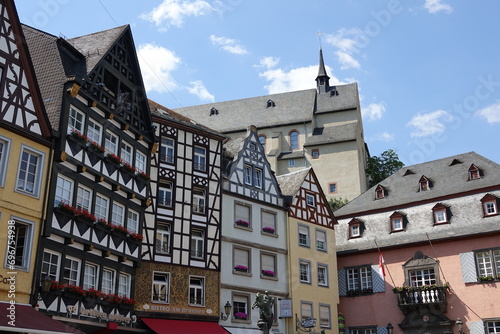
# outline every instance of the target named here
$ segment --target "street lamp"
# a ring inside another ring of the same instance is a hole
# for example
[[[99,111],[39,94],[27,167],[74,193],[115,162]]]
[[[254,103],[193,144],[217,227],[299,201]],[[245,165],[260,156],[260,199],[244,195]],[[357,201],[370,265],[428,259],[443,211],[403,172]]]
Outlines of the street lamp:
[[[51,280],[49,275],[44,275],[41,281],[41,292],[46,293],[47,293],[50,291],[52,284],[52,280]]]
[[[231,312],[232,307],[229,301],[228,300],[224,306],[224,312],[221,312],[220,320],[225,321],[228,319]]]
[[[302,321],[301,322],[295,313],[296,325],[296,331],[311,332],[316,325],[316,323],[317,319],[315,318],[308,317]]]
[[[388,323],[386,327],[388,334],[392,334],[393,332],[393,328],[394,328],[392,324],[390,323]]]
[[[461,319],[460,318],[456,318],[458,319],[455,322],[455,323],[457,326],[458,332],[459,334],[463,334],[464,332],[462,331],[463,327],[463,323]]]

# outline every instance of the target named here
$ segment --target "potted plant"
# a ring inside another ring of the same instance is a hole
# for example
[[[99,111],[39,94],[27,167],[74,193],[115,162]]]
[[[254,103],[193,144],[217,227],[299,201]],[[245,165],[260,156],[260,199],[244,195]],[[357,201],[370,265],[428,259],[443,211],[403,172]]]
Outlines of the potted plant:
[[[143,236],[140,234],[132,232],[131,234],[129,231],[129,235],[130,239],[134,240],[135,241],[141,241],[143,240]]]
[[[478,277],[479,281],[484,282],[494,281],[495,278],[491,275],[488,275],[484,276],[480,276]]]
[[[120,165],[122,161],[121,162],[121,158],[112,153],[108,153],[106,156],[107,160],[115,164],[116,165]]]
[[[56,207],[57,208],[59,212],[64,213],[70,215],[74,215],[77,213],[77,209],[71,206],[65,202],[64,201],[60,201]]]
[[[234,268],[234,270],[242,272],[248,272],[248,267],[241,265],[236,265]]]
[[[238,312],[234,314],[234,318],[237,319],[242,320],[246,320],[248,316],[246,313],[242,312]]]
[[[70,284],[66,284],[64,287],[64,295],[73,297],[78,298],[80,298],[84,296],[85,295],[85,291],[80,287],[75,285]]]
[[[137,175],[137,178],[144,181],[148,181],[150,180],[150,176],[145,173],[141,171],[138,171],[136,175]]]
[[[97,220],[95,216],[91,213],[84,209],[80,209],[82,208],[76,210],[76,217],[81,220],[89,223],[93,223]]]
[[[270,270],[262,270],[262,275],[270,277],[274,277],[275,276],[275,272]]]
[[[236,220],[235,224],[239,226],[246,227],[248,228],[250,224],[250,223],[244,220],[238,219],[240,220]]]
[[[122,162],[122,166],[124,170],[130,173],[135,173],[136,171],[135,167],[134,167],[128,163],[126,162]]]
[[[105,149],[96,142],[94,141],[89,141],[88,143],[88,147],[97,153],[102,154],[104,154],[105,150]]]
[[[275,233],[275,229],[271,227],[264,227],[263,226],[262,231],[268,233],[273,234]]]
[[[78,131],[74,129],[72,129],[70,133],[70,138],[71,138],[80,143],[86,143],[88,139],[87,138],[87,137]]]

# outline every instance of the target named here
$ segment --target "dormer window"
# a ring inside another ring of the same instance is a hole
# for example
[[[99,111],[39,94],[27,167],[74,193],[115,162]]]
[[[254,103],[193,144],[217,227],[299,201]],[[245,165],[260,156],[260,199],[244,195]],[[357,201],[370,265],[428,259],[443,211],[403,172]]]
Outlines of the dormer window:
[[[428,178],[424,176],[422,176],[419,181],[419,191],[425,191],[430,190],[430,183]]]
[[[481,172],[479,168],[473,164],[472,164],[469,169],[468,171],[469,173],[469,180],[473,180],[480,179],[481,177]]]
[[[273,100],[269,99],[267,102],[267,108],[271,108],[276,106],[275,102]]]
[[[495,196],[490,194],[486,194],[481,200],[483,209],[484,217],[498,215],[498,198]]]
[[[386,192],[385,188],[383,186],[379,185],[378,185],[375,190],[375,199],[380,199],[385,198]]]
[[[404,223],[404,216],[402,213],[398,212],[394,212],[390,217],[391,232],[395,232],[404,231],[405,224]]]
[[[434,221],[434,225],[449,223],[449,217],[448,212],[449,208],[446,206],[440,203],[439,203],[434,206],[432,210],[433,212]]]
[[[218,110],[214,107],[212,107],[210,111],[210,116],[214,115],[218,115],[219,114]]]
[[[355,218],[356,219],[352,219],[349,223],[349,238],[357,238],[361,237],[364,227],[363,222]]]

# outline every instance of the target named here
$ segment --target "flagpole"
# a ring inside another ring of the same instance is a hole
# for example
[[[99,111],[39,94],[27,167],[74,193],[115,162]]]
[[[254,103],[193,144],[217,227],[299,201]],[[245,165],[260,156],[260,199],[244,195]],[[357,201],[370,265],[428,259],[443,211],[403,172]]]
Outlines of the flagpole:
[[[393,279],[391,274],[387,266],[385,266],[385,263],[382,263],[383,267],[384,265],[387,270],[387,274],[388,273],[392,283],[395,288],[396,286]],[[374,240],[374,241],[379,253],[379,257],[381,253],[382,254],[380,249],[375,239]]]
[[[426,233],[426,234],[428,241],[430,245],[435,259],[436,259],[439,269],[440,270],[442,275],[445,282],[447,282],[444,272],[437,257],[432,243],[427,232]]]

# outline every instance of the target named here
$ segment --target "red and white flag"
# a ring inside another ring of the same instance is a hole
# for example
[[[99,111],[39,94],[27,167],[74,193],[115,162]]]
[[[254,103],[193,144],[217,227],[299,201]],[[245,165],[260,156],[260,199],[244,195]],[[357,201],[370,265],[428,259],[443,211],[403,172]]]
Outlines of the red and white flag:
[[[379,261],[380,275],[384,277],[386,276],[385,269],[385,263],[384,258],[381,252],[379,250]]]

